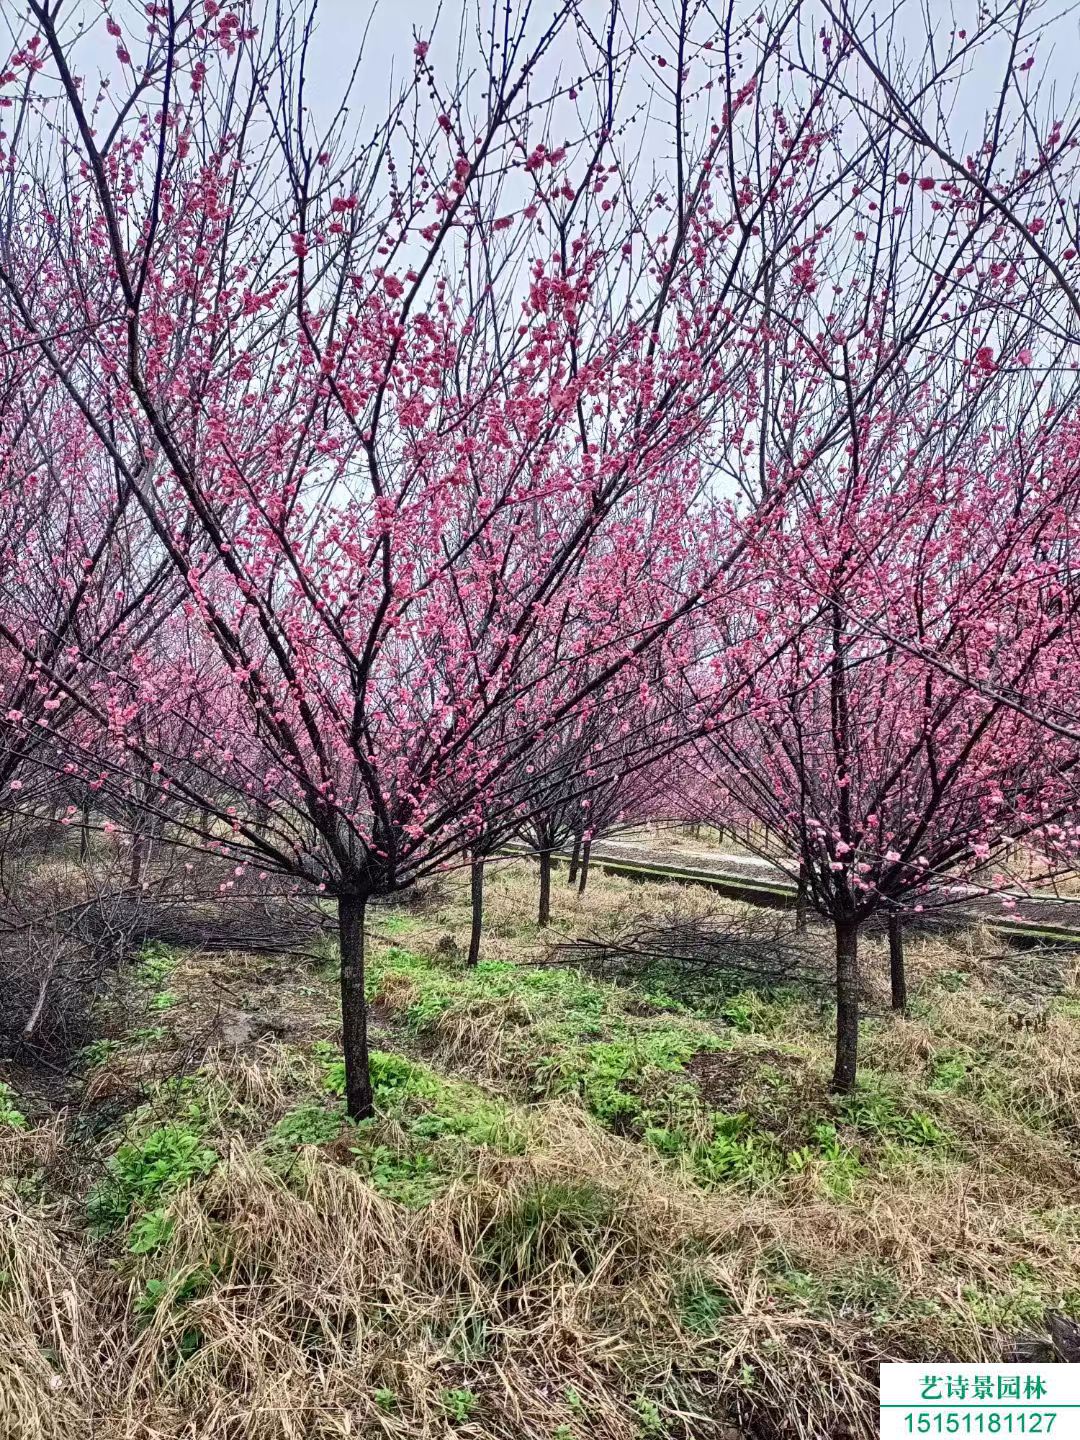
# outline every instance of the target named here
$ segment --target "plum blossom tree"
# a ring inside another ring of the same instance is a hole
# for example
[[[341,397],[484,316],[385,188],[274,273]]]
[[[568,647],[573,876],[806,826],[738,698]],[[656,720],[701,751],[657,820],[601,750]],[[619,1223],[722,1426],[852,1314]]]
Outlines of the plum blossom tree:
[[[653,732],[647,761],[638,764],[626,763],[615,768],[582,799],[574,840],[574,850],[568,872],[568,885],[576,885],[579,894],[584,894],[587,886],[593,842],[627,827],[638,825],[665,813],[671,802],[670,767],[674,758],[690,738],[670,720],[659,732]],[[726,703],[734,703],[735,696],[730,696]]]
[[[1039,836],[1062,860],[1075,852],[1076,744],[1038,724],[1022,697],[1061,690],[1078,597],[1072,565],[1080,488],[1080,429],[1070,407],[1044,409],[1037,387],[1000,386],[986,373],[954,381],[941,396],[926,388],[904,412],[860,417],[831,478],[795,494],[782,522],[752,560],[758,576],[753,603],[791,643],[764,665],[725,636],[722,655],[752,671],[742,716],[716,728],[695,747],[697,778],[714,780],[716,814],[738,807],[772,829],[814,908],[833,923],[836,938],[837,1044],[834,1086],[849,1091],[856,1077],[858,1025],[858,933],[867,918],[882,910],[890,917],[893,1000],[898,1009],[907,1000],[898,920],[904,911],[948,904],[1006,883],[985,878],[993,855],[1024,836]]]
[[[89,804],[88,776],[75,754],[81,742],[66,732],[81,718],[70,692],[104,670],[120,673],[176,607],[178,592],[171,570],[155,547],[129,486],[101,461],[100,450],[77,408],[54,392],[38,387],[12,367],[0,408],[0,795],[4,812],[30,816],[60,806],[66,824]],[[7,356],[19,356],[27,338],[18,328],[7,333]]]
[[[331,897],[338,907],[347,1106],[354,1117],[370,1113],[362,946],[366,905],[470,854],[480,838],[527,817],[529,759],[594,707],[646,680],[650,651],[723,590],[813,463],[791,426],[783,464],[768,463],[771,418],[800,384],[774,358],[815,319],[821,294],[866,239],[861,210],[897,212],[894,283],[915,292],[886,349],[867,355],[852,388],[861,405],[937,320],[943,281],[980,260],[988,218],[956,209],[918,233],[913,204],[891,206],[895,167],[872,103],[857,112],[838,79],[858,58],[839,33],[807,57],[797,6],[767,24],[755,8],[678,6],[644,46],[616,0],[596,25],[568,0],[541,23],[530,8],[492,7],[474,48],[444,70],[429,38],[415,38],[411,72],[367,140],[352,135],[348,109],[313,111],[305,73],[316,13],[212,3],[111,11],[101,21],[116,50],[116,74],[87,82],[79,33],[62,28],[58,0],[27,0],[27,27],[0,79],[9,124],[2,162],[12,178],[0,291],[40,384],[72,404],[184,590],[186,622],[220,658],[205,739],[182,764],[131,707],[153,712],[180,671],[141,657],[95,690],[73,679],[63,692],[87,714],[107,715],[114,753],[138,759],[140,782],[181,797],[208,821],[188,823],[240,872],[282,873]],[[635,141],[638,113],[654,119],[662,99],[668,120],[659,154]],[[733,478],[748,516],[717,496]],[[582,73],[567,85],[563,60],[572,52]],[[1018,197],[1037,188],[1044,166],[1019,183]],[[597,762],[583,750],[582,794]],[[749,485],[746,457],[763,457]]]
[[[621,162],[618,76],[634,50],[614,6],[598,40],[568,4],[540,29],[528,13],[498,26],[481,61],[483,86],[468,83],[465,58],[446,88],[418,39],[412,73],[371,142],[354,144],[343,109],[320,127],[306,105],[302,59],[313,21],[292,15],[260,32],[241,7],[154,8],[138,65],[131,31],[108,16],[126,94],[85,85],[55,3],[29,3],[30,23],[3,81],[21,105],[3,161],[14,175],[10,229],[15,240],[0,267],[0,286],[47,383],[63,391],[136,503],[186,591],[186,618],[217,647],[234,692],[223,711],[236,739],[201,755],[203,798],[240,870],[253,863],[322,888],[339,906],[348,1110],[369,1113],[362,930],[367,899],[401,888],[468,850],[485,816],[520,812],[519,761],[670,630],[728,563],[727,555],[687,563],[685,541],[714,426],[744,426],[765,277],[794,264],[775,240],[812,230],[827,132],[804,106],[764,180],[716,181],[740,136],[760,130],[754,70],[691,131],[682,80],[674,103],[675,170],[661,179]],[[626,632],[618,602],[629,556],[644,555],[661,608]],[[552,60],[554,43],[572,30],[586,57],[584,78],[568,93]],[[107,702],[116,746],[141,752],[123,679]],[[548,709],[549,675],[569,661],[580,678]],[[180,789],[166,753],[142,772]],[[758,54],[760,71],[779,62],[772,44]],[[676,42],[688,64],[686,25]]]
[[[589,847],[598,827],[609,826],[634,795],[645,793],[659,764],[686,741],[680,715],[669,706],[663,673],[686,662],[687,625],[665,635],[633,669],[626,672],[619,685],[609,685],[569,721],[548,732],[530,754],[520,782],[523,802],[518,832],[538,857],[540,878],[538,922],[543,928],[550,920],[552,858],[557,851],[571,846],[570,883],[576,883],[582,847]],[[645,576],[640,583],[627,586],[633,606],[642,604]],[[573,672],[561,667],[557,685],[573,684]],[[655,608],[646,602],[645,614]]]

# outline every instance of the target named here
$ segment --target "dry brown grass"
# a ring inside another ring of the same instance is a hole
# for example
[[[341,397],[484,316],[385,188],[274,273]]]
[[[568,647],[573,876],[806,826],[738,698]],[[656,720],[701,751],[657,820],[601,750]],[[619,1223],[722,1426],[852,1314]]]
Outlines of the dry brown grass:
[[[82,1248],[76,1243],[65,1243],[54,1216],[34,1216],[15,1199],[0,1196],[0,1256],[4,1277],[0,1295],[0,1435],[6,1440],[85,1440],[102,1372],[99,1362],[108,1351],[108,1340],[101,1327],[100,1313],[90,1293],[91,1277]]]
[[[854,1326],[828,1328],[810,1315],[777,1313],[753,1261],[765,1237],[761,1220],[714,1197],[684,1190],[647,1162],[638,1147],[604,1134],[571,1112],[550,1111],[542,1150],[523,1157],[494,1157],[423,1210],[407,1211],[381,1198],[352,1171],[309,1149],[285,1178],[237,1141],[207,1186],[183,1191],[169,1210],[175,1226],[166,1252],[132,1273],[127,1306],[107,1335],[108,1306],[71,1267],[46,1225],[5,1214],[13,1275],[0,1304],[10,1344],[3,1361],[11,1439],[198,1437],[202,1440],[317,1440],[348,1435],[446,1437],[446,1392],[465,1389],[475,1398],[470,1422],[455,1433],[512,1440],[546,1435],[586,1413],[585,1435],[630,1440],[642,1435],[642,1412],[633,1404],[634,1377],[654,1390],[666,1377],[680,1376],[680,1393],[661,1416],[670,1433],[718,1437],[734,1433],[726,1416],[738,1408],[791,1413],[790,1435],[808,1436],[866,1430],[873,1406],[867,1337]],[[678,1323],[677,1278],[689,1268],[730,1296],[731,1309],[708,1338],[692,1339]],[[135,1307],[142,1279],[165,1268],[172,1278],[148,1321]],[[186,1277],[210,1263],[218,1270],[206,1293],[176,1305]],[[178,1364],[186,1334],[202,1337],[195,1355]],[[393,1410],[380,1407],[379,1391],[393,1391]],[[470,1355],[470,1338],[482,1336],[483,1354]]]
[[[1046,1294],[1080,1293],[1080,1172],[1071,1124],[1080,1094],[1080,1015],[1054,1008],[1041,1028],[1016,1027],[992,959],[1001,946],[984,932],[961,941],[909,943],[914,1009],[907,1021],[887,1015],[884,942],[870,939],[864,950],[869,1017],[862,1051],[867,1073],[933,1116],[948,1140],[919,1150],[839,1126],[846,1153],[860,1163],[849,1191],[837,1186],[822,1155],[765,1183],[706,1187],[644,1143],[606,1131],[574,1097],[525,1106],[520,1038],[546,1019],[534,994],[465,995],[414,1036],[404,1022],[424,991],[415,973],[383,966],[372,1008],[385,1045],[413,1047],[441,1072],[485,1078],[484,1094],[503,1096],[521,1136],[517,1149],[445,1140],[451,1178],[425,1205],[396,1204],[360,1173],[353,1133],[284,1153],[267,1139],[299,1103],[325,1103],[320,1062],[309,1042],[333,1035],[333,981],[296,965],[273,970],[243,957],[188,956],[169,980],[181,1003],[160,1017],[168,1030],[191,1022],[218,1037],[198,1075],[199,1126],[221,1163],[166,1201],[171,1229],[157,1250],[133,1256],[119,1235],[97,1242],[85,1233],[85,1184],[72,1181],[62,1121],[0,1135],[0,1335],[0,1440],[449,1440],[720,1440],[749,1434],[796,1440],[869,1440],[876,1427],[876,1364],[881,1358],[999,1358],[1029,1327]],[[759,1028],[732,1035],[700,1082],[711,1106],[747,1110],[793,1147],[801,1124],[826,1103],[829,1019],[807,1002],[763,1010]],[[610,933],[629,913],[662,915],[676,902],[698,913],[719,903],[703,893],[597,875],[583,899],[556,883],[554,933]],[[551,941],[531,923],[536,873],[521,864],[491,873],[488,958],[542,959]],[[385,925],[387,942],[432,954],[448,932],[462,945],[468,918],[461,886],[437,914]],[[125,1050],[90,1075],[89,1096],[144,1083],[143,1059]],[[267,991],[292,1028],[228,1027]],[[389,1115],[372,1134],[394,1156],[408,1154],[409,1134]],[[185,1091],[152,1090],[153,1124],[182,1109]],[[170,1075],[183,1048],[171,1030],[157,1047],[157,1063]],[[946,1059],[973,1056],[962,1084],[937,1085]],[[689,1032],[716,1033],[708,1019],[683,1017]],[[1075,998],[1077,974],[1067,966],[1059,981]],[[691,1325],[694,1296],[709,1302]],[[642,1034],[657,1019],[642,1005]]]

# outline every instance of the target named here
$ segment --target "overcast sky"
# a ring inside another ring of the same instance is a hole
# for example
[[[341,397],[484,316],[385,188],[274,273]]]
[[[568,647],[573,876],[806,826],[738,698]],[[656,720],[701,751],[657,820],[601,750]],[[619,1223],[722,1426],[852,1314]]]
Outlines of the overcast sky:
[[[470,40],[476,35],[477,9],[487,16],[492,0],[411,0],[317,0],[318,28],[308,67],[310,100],[315,112],[339,98],[362,46],[364,52],[352,109],[382,115],[396,82],[411,74],[413,35],[434,32],[431,60],[444,74],[453,66],[463,25]],[[1036,0],[1028,5],[1028,28],[1045,27],[1031,79],[1038,79],[1040,101],[1063,111],[1074,87],[1080,46],[1080,9],[1070,0]],[[900,20],[884,57],[892,64],[916,65],[925,56],[927,29],[933,29],[939,47],[953,30],[974,31],[979,0],[899,0]],[[67,0],[62,10],[67,28],[88,27],[78,49],[81,71],[116,72],[115,43],[105,32],[105,13],[113,13],[134,38],[142,32],[141,6],[130,0]],[[971,139],[994,95],[1008,47],[1005,41],[985,47],[949,93],[953,139]],[[626,27],[639,36],[656,36],[645,43],[646,55],[666,49],[656,22],[677,11],[677,0],[626,0],[622,8]],[[15,35],[27,10],[24,0],[0,0],[0,25]],[[538,30],[555,9],[553,0],[508,0],[518,16],[528,7]],[[822,9],[817,0],[804,0],[805,34],[812,36],[821,23]],[[601,25],[607,13],[607,0],[580,0],[583,15]],[[772,12],[778,0],[744,0],[738,12],[749,19],[760,8]],[[865,32],[871,16],[889,11],[889,0],[862,4],[862,28]],[[567,78],[574,74],[575,56],[569,52],[558,57]],[[254,0],[255,13],[268,8],[267,0]],[[1010,0],[997,0],[1001,13],[1011,9]],[[709,25],[703,5],[699,28]],[[712,13],[721,13],[724,3],[715,3]]]

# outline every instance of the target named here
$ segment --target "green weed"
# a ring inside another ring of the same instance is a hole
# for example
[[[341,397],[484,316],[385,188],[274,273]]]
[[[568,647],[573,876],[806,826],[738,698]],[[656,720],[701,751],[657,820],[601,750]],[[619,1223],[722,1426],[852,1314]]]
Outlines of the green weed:
[[[182,1125],[173,1124],[156,1128],[142,1139],[122,1145],[107,1163],[108,1177],[92,1191],[87,1200],[87,1215],[92,1230],[99,1235],[109,1233],[122,1225],[133,1211],[153,1208],[158,1200],[171,1194],[193,1180],[209,1173],[218,1162],[218,1153],[203,1143],[200,1135]]]
[[[340,1132],[342,1123],[342,1114],[329,1111],[316,1104],[306,1104],[291,1110],[277,1122],[270,1134],[270,1143],[294,1148],[304,1145],[320,1145],[334,1140]]]
[[[82,1048],[76,1057],[79,1064],[88,1070],[98,1067],[123,1048],[120,1040],[102,1038],[90,1043]]]
[[[416,922],[411,916],[393,915],[380,916],[378,920],[379,928],[386,934],[392,936],[399,936],[406,935],[415,928]]]
[[[945,1092],[961,1092],[967,1088],[970,1082],[970,1072],[975,1059],[967,1052],[956,1050],[943,1050],[936,1053],[932,1058],[929,1088],[934,1091]]]
[[[488,1096],[470,1084],[449,1079],[397,1053],[374,1051],[369,1056],[374,1101],[379,1115],[392,1117],[404,1137],[404,1146],[388,1146],[379,1139],[371,1121],[357,1127],[357,1145],[352,1149],[359,1169],[383,1195],[409,1207],[426,1205],[444,1186],[455,1168],[452,1142],[473,1146],[486,1146],[516,1154],[524,1147],[524,1129],[507,1103]],[[344,1093],[344,1063],[328,1049],[319,1049],[325,1089],[338,1096]],[[323,1127],[308,1108],[287,1127]],[[341,1122],[337,1119],[333,1136],[339,1132]]]
[[[436,1157],[429,1152],[397,1151],[386,1145],[377,1145],[369,1148],[359,1146],[354,1149],[358,1170],[368,1178],[373,1187],[388,1198],[408,1208],[419,1208],[427,1204],[446,1187],[449,1177],[441,1171]]]
[[[148,988],[158,988],[175,970],[178,960],[177,954],[168,946],[156,941],[145,945],[141,951],[135,972],[136,979],[142,985]]]
[[[147,1027],[142,1027],[130,1032],[126,1039],[126,1043],[138,1045],[158,1043],[164,1039],[167,1032],[164,1026],[158,1025]]]
[[[1011,1289],[1001,1289],[970,1287],[964,1289],[961,1294],[979,1323],[989,1329],[1014,1332],[1025,1329],[1042,1330],[1048,1298],[1035,1283],[1025,1277],[1017,1277],[1017,1284]]]
[[[665,1431],[659,1409],[654,1401],[645,1396],[640,1396],[635,1399],[633,1407],[638,1419],[640,1434],[644,1436],[662,1436]]]
[[[780,1153],[771,1136],[755,1133],[748,1115],[740,1114],[727,1116],[716,1114],[712,1118],[714,1132],[711,1139],[692,1148],[690,1159],[694,1174],[700,1181],[711,1185],[735,1182],[756,1184],[767,1182],[779,1173],[781,1162]]]
[[[477,1398],[473,1392],[467,1389],[447,1389],[442,1392],[442,1404],[445,1413],[453,1424],[463,1424],[469,1421],[476,1406]]]
[[[940,988],[952,993],[956,993],[969,986],[969,978],[964,972],[954,969],[941,969],[934,978],[934,982]]]
[[[515,1197],[508,1209],[493,1221],[483,1241],[481,1258],[486,1269],[501,1280],[521,1284],[559,1262],[569,1264],[576,1272],[588,1275],[599,1261],[604,1251],[603,1237],[611,1227],[613,1198],[604,1190],[589,1183],[544,1180]]]
[[[702,1049],[720,1048],[720,1040],[674,1027],[666,1026],[629,1034],[617,1039],[557,1048],[538,1058],[533,1071],[533,1093],[540,1098],[577,1093],[590,1113],[608,1127],[622,1133],[644,1134],[649,1130],[666,1130],[685,1122],[700,1108],[694,1086],[682,1077],[691,1058]]]
[[[726,1001],[720,1007],[719,1014],[731,1027],[742,1033],[772,1034],[784,1023],[786,1006],[783,1000],[771,999],[754,990],[743,990]]]
[[[856,1179],[864,1173],[864,1168],[856,1153],[842,1141],[835,1125],[829,1122],[818,1122],[811,1128],[809,1144],[790,1152],[787,1157],[787,1168],[793,1173],[799,1173],[812,1166],[819,1166],[822,1184],[828,1193],[838,1200],[850,1200]]]
[[[6,1128],[10,1129],[23,1130],[27,1129],[27,1121],[25,1115],[20,1111],[15,1102],[16,1098],[10,1087],[4,1082],[0,1080],[0,1129]]]
[[[142,1292],[135,1301],[135,1310],[142,1315],[152,1315],[166,1297],[171,1295],[171,1304],[177,1309],[208,1292],[220,1272],[220,1264],[215,1261],[207,1265],[200,1266],[185,1273],[163,1278],[152,1278],[147,1281]]]
[[[854,1093],[840,1098],[835,1102],[836,1111],[842,1119],[864,1133],[883,1136],[901,1143],[917,1146],[934,1146],[943,1143],[945,1135],[933,1118],[923,1112],[907,1109],[895,1094],[877,1085],[872,1079],[863,1079]]]
[[[127,1241],[127,1249],[131,1254],[142,1255],[153,1253],[167,1243],[173,1231],[173,1223],[167,1216],[164,1208],[157,1208],[137,1218],[132,1224]]]
[[[695,1274],[681,1287],[677,1299],[680,1322],[684,1329],[703,1337],[714,1335],[719,1322],[733,1311],[734,1306],[730,1295],[705,1277]]]

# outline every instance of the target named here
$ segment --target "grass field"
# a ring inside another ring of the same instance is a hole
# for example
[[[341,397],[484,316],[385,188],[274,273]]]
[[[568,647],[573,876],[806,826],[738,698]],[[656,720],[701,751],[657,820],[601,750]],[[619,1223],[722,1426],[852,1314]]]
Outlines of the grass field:
[[[14,1073],[0,1095],[0,1434],[6,1439],[328,1440],[332,1437],[497,1437],[502,1440],[634,1440],[638,1437],[867,1436],[875,1434],[878,1359],[1000,1358],[1044,1335],[1047,1308],[1080,1318],[1080,986],[1076,958],[1027,960],[981,931],[908,943],[912,1010],[905,1020],[888,1012],[884,945],[866,941],[862,1081],[853,1097],[829,1095],[832,1011],[813,986],[750,990],[733,974],[702,976],[653,965],[616,985],[548,961],[552,939],[612,933],[632,918],[740,913],[704,892],[595,875],[581,900],[556,879],[553,932],[532,925],[535,871],[521,861],[491,873],[485,962],[466,970],[467,888],[454,882],[434,909],[374,912],[368,976],[378,1117],[355,1126],[344,1119],[332,946],[315,960],[148,950],[116,987],[63,1110]]]

